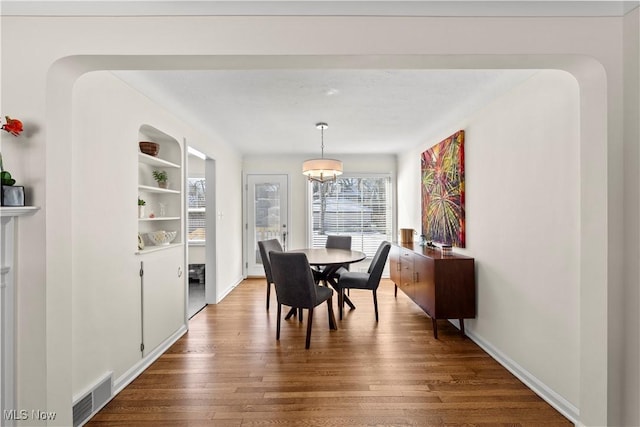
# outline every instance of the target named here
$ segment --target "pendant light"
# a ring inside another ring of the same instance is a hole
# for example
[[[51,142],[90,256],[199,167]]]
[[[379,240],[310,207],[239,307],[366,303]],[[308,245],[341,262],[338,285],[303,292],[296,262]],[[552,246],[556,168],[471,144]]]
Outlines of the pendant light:
[[[336,180],[337,176],[342,174],[343,168],[342,161],[334,159],[330,159],[324,158],[324,141],[323,136],[324,130],[328,128],[327,123],[320,122],[316,124],[316,128],[321,130],[321,158],[312,159],[306,160],[303,164],[303,174],[307,176],[310,181],[325,182]]]

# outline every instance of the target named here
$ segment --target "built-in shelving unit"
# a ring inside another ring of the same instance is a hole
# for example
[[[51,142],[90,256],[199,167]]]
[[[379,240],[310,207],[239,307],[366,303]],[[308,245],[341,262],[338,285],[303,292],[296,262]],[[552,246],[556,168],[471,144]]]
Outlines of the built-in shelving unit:
[[[172,243],[167,245],[155,246],[145,247],[145,249],[137,251],[136,254],[147,253],[151,253],[176,247],[183,246],[183,244],[181,243]]]
[[[172,137],[148,125],[143,125],[140,130],[140,140],[154,142],[160,145],[157,157],[138,152],[138,197],[146,202],[143,216],[139,215],[138,222],[138,232],[143,239],[144,245],[143,249],[138,248],[135,254],[144,254],[167,249],[184,244],[185,240],[183,233],[184,200],[183,195],[183,154],[179,142]],[[158,230],[177,231],[177,235],[171,245],[155,245],[148,239],[147,234]],[[153,170],[165,171],[169,178],[167,188],[160,188],[153,178]]]

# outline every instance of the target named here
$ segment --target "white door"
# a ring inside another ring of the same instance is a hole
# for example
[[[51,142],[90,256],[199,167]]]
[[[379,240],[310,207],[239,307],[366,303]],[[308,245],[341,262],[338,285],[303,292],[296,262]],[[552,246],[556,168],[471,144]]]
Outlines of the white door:
[[[282,246],[286,249],[288,238],[288,175],[251,175],[247,175],[246,197],[247,203],[246,246],[245,265],[248,276],[258,276],[265,275],[261,260],[257,243],[259,240],[278,239]]]

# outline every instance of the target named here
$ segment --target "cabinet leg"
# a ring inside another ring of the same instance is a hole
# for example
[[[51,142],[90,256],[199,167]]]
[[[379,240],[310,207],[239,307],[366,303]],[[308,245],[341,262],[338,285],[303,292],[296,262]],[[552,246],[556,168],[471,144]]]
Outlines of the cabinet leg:
[[[437,339],[438,339],[437,322],[435,318],[432,318],[432,323],[434,338]]]
[[[461,334],[464,338],[465,335],[464,320],[463,318],[462,318],[459,319],[460,329]]]

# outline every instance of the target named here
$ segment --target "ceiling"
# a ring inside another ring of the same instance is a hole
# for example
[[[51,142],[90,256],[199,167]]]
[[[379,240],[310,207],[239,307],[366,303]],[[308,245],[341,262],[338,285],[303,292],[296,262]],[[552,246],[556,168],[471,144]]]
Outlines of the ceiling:
[[[230,143],[246,156],[268,153],[293,153],[315,155],[320,153],[320,132],[314,124],[321,121],[330,124],[324,135],[326,155],[353,153],[395,153],[419,144],[439,131],[445,130],[529,78],[536,70],[218,70],[214,71],[115,71],[115,75],[186,122],[212,136]],[[3,0],[2,15],[58,16],[186,16],[200,15],[299,16],[621,16],[638,6],[639,1],[553,1],[503,0],[491,1],[381,0],[377,1],[325,0],[291,0],[163,1],[79,0],[67,1]]]
[[[187,16],[209,15],[228,16],[234,15],[253,16],[309,16],[313,15],[334,16],[526,16],[621,16],[639,5],[637,0],[626,1],[608,0],[469,0],[377,0],[371,1],[357,0],[179,0],[5,0],[1,2],[2,15],[61,16]]]
[[[314,124],[325,121],[330,126],[324,132],[325,153],[395,153],[417,145],[442,127],[454,124],[530,77],[536,70],[221,70],[211,71],[119,71],[114,74],[157,103],[166,107],[183,120],[207,133],[230,143],[244,154],[282,153],[319,154],[321,149],[321,134]]]

